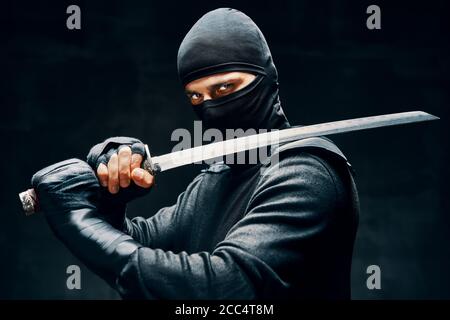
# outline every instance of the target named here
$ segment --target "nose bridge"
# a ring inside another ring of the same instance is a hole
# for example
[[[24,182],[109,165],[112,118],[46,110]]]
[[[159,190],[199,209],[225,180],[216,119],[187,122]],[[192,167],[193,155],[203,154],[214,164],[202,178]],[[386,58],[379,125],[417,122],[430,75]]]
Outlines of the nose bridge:
[[[208,93],[210,92],[204,92],[203,95],[203,101],[211,100],[212,98],[210,94]]]

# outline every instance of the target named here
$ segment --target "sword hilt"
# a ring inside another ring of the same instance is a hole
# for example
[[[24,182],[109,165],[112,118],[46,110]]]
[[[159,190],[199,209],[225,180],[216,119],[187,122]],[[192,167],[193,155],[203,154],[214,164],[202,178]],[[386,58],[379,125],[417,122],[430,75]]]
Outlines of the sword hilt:
[[[29,216],[39,212],[39,200],[35,190],[32,188],[19,193],[19,198],[22,204],[23,210],[26,216]],[[149,172],[153,176],[160,171],[159,165],[152,162],[151,155],[147,144],[144,145],[145,149],[146,157],[141,166],[145,170]]]
[[[29,216],[39,211],[39,204],[37,196],[35,190],[32,188],[27,190],[20,193],[19,194],[20,202],[21,200],[23,210],[26,216]]]

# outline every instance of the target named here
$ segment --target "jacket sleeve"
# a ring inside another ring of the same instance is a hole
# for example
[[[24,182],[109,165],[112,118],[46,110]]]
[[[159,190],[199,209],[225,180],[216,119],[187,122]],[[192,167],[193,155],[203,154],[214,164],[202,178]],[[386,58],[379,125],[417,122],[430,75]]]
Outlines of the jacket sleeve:
[[[278,292],[286,292],[293,283],[307,276],[306,270],[316,264],[318,244],[326,236],[327,230],[333,222],[336,203],[336,190],[335,183],[326,166],[317,157],[304,153],[299,156],[295,156],[280,160],[280,167],[269,168],[261,179],[253,194],[245,217],[232,227],[223,241],[218,244],[212,253],[204,252],[189,254],[185,252],[175,252],[145,247],[140,247],[131,254],[118,279],[118,291],[125,298],[176,299],[246,299],[276,297]]]
[[[176,204],[172,206],[160,209],[156,214],[149,218],[140,217],[136,217],[132,219],[126,218],[125,221],[125,232],[138,242],[145,246],[153,248],[163,248],[167,250],[171,249],[173,245],[173,240],[176,233],[176,225],[174,221],[174,216],[177,205]]]
[[[58,239],[62,241],[70,251],[94,272],[105,279],[110,285],[114,286],[118,276],[132,253],[143,245],[134,240],[128,235],[116,229],[99,214],[99,201],[100,187],[95,174],[88,164],[78,159],[70,159],[45,168],[36,173],[32,179],[32,185],[36,191],[39,201],[39,205],[50,227]]]
[[[175,204],[171,206],[162,208],[155,214],[149,218],[137,217],[132,219],[126,218],[125,223],[124,232],[131,236],[134,239],[147,247],[154,248],[158,248],[166,250],[174,250],[175,248],[174,240],[183,232],[180,227],[180,220],[182,219],[185,224],[189,224],[192,217],[192,215],[185,212],[179,212],[178,208],[180,208],[182,203],[191,189],[195,188],[196,186],[202,179],[203,174],[200,174],[192,181],[185,191],[179,195]],[[109,216],[106,212],[104,216]]]

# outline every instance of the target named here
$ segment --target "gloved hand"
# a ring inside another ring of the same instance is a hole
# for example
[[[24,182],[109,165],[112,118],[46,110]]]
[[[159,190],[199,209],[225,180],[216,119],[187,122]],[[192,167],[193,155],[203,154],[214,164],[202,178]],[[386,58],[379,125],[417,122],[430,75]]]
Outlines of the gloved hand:
[[[153,182],[153,177],[147,172],[140,167],[146,156],[145,153],[144,144],[138,139],[127,137],[114,137],[108,139],[103,142],[96,145],[91,149],[87,157],[87,162],[96,172],[102,186],[99,207],[100,212],[105,212],[110,223],[121,231],[124,226],[126,211],[126,204],[131,201],[148,193]]]
[[[100,186],[93,170],[86,162],[76,159],[70,159],[45,168],[36,173],[32,179],[32,184],[39,198],[41,211],[45,214],[46,220],[57,237],[87,266],[114,286],[120,272],[131,254],[141,246],[140,244],[124,233],[116,229],[107,222],[98,211],[98,206],[100,198]]]

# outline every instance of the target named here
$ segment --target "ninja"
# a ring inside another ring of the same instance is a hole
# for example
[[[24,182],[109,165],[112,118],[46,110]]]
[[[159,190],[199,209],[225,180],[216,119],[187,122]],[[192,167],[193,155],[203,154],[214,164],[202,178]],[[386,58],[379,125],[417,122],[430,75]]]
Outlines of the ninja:
[[[93,146],[87,157],[87,162],[76,159],[67,160],[41,170],[32,178],[32,184],[39,196],[41,209],[55,234],[81,261],[118,291],[123,298],[174,299],[266,299],[301,298],[350,299],[350,275],[353,245],[358,221],[359,206],[357,190],[346,158],[333,142],[325,138],[316,137],[281,145],[272,152],[278,154],[280,166],[266,169],[273,174],[261,175],[259,170],[266,166],[265,162],[245,163],[213,162],[195,178],[178,197],[176,203],[157,212],[141,212],[144,217],[128,218],[126,210],[129,202],[148,193],[155,178],[140,167],[145,155],[143,142],[135,138],[115,137]],[[186,95],[194,112],[206,128],[214,128],[222,132],[227,129],[284,129],[290,126],[281,106],[277,71],[267,43],[261,31],[249,17],[235,9],[221,8],[207,13],[194,24],[181,43],[178,53],[178,72]]]

